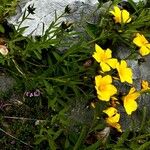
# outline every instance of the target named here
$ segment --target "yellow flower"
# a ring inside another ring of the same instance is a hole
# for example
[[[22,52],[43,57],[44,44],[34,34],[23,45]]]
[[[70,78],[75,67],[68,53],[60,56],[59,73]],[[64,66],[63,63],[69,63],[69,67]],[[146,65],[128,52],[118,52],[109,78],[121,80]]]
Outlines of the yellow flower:
[[[137,109],[137,102],[135,101],[140,95],[140,93],[136,91],[134,87],[132,88],[131,88],[128,94],[129,95],[124,96],[123,99],[123,104],[126,111],[128,115],[132,115],[130,114]]]
[[[95,43],[95,47],[96,53],[95,51],[93,55],[92,55],[99,64],[100,62],[100,65],[102,69],[102,71],[106,72],[104,71],[109,71],[111,70],[110,66],[111,67],[114,69],[116,68],[116,64],[118,63],[117,59],[113,58],[112,57],[112,51],[110,49],[104,50],[99,46],[96,44]]]
[[[146,39],[144,36],[145,35],[142,35],[138,33],[137,33],[135,38],[133,39],[133,43],[137,45],[139,48],[140,46],[139,53],[143,56],[148,55],[150,52],[150,44]]]
[[[106,119],[106,123],[115,128],[120,132],[122,132],[120,124],[118,123],[120,118],[120,114],[118,113],[117,109],[113,107],[110,107],[105,110],[103,110],[104,113],[108,115],[108,117]]]
[[[112,117],[113,116],[118,112],[116,108],[112,107],[110,107],[105,110],[102,111],[108,115],[108,117]],[[118,121],[117,120],[117,122],[118,122]]]
[[[6,46],[2,45],[0,45],[0,53],[4,56],[6,56],[8,53],[8,48],[7,50]]]
[[[127,64],[125,60],[121,60],[121,62],[116,65],[117,71],[118,71],[121,82],[125,82],[125,81],[131,84],[133,83],[132,76],[133,72],[132,74],[132,69],[127,67]]]
[[[142,90],[140,91],[145,91],[150,89],[148,81],[142,80]]]
[[[100,75],[99,75],[95,77],[95,85],[96,83],[95,87],[97,91],[98,97],[100,100],[105,101],[109,101],[111,96],[112,96],[117,93],[117,90],[115,86],[111,84],[112,82],[112,77],[109,75],[107,75],[103,77]]]
[[[126,10],[125,9],[121,10],[120,9],[118,6],[114,6],[114,11],[110,11],[110,13],[114,15],[115,24],[116,23],[128,23],[132,20],[131,19],[129,12]]]

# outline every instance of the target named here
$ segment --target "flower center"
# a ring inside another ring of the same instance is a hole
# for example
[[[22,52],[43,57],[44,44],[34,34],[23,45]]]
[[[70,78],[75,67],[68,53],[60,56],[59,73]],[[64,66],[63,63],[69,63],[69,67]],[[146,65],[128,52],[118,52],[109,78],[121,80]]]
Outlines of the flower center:
[[[106,89],[106,85],[104,84],[103,84],[99,86],[99,90],[102,91],[104,91]]]
[[[103,54],[101,57],[101,61],[104,62],[108,61],[106,60],[108,59],[106,54]]]

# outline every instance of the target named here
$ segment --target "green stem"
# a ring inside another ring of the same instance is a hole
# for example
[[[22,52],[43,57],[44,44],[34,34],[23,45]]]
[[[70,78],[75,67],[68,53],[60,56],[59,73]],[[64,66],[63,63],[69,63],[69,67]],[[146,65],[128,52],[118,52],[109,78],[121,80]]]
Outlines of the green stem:
[[[83,126],[82,130],[78,139],[73,149],[74,150],[78,150],[80,147],[85,138],[87,131],[87,126]]]
[[[12,59],[13,62],[15,66],[19,73],[25,77],[27,76],[22,72],[20,68],[14,59]]]
[[[34,148],[32,146],[27,143],[26,143],[23,141],[15,137],[7,132],[0,128],[0,131],[11,137],[20,142],[32,148]]]
[[[150,137],[150,134],[143,134],[145,135],[141,135],[129,141],[131,141],[131,142],[135,140],[137,141],[138,140],[148,137]]]
[[[43,79],[55,81],[57,82],[66,83],[68,81],[60,79],[59,78],[55,78],[51,77],[53,78],[49,77],[47,78],[45,78]]]
[[[147,108],[145,106],[143,109],[143,116],[141,125],[140,130],[140,132],[143,128],[145,124],[146,119],[146,115],[147,113],[146,112]]]
[[[25,17],[24,15],[26,14],[24,14],[22,19],[17,28],[17,32],[18,31],[21,25],[24,21],[25,20],[27,19],[30,14],[29,12]],[[27,11],[23,12],[26,13],[26,12]]]
[[[92,44],[101,39],[101,37],[97,37],[99,38],[96,38],[93,40],[87,43],[87,45],[88,45]]]
[[[41,121],[41,122],[46,120],[42,120],[30,118],[18,117],[4,116],[3,117],[3,118],[8,119],[22,120],[25,121],[25,120],[32,121]]]

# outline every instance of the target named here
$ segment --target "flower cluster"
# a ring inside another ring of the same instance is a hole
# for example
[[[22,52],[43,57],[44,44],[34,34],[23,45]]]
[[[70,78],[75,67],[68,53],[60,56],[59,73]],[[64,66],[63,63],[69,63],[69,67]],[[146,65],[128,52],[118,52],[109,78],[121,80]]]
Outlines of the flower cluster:
[[[121,10],[118,6],[114,6],[114,11],[108,11],[114,16],[113,18],[116,24],[117,23],[123,24],[130,23],[132,19],[130,16],[129,12],[126,10],[125,9]],[[139,53],[143,56],[148,55],[150,52],[150,45],[149,41],[145,38],[143,34],[137,33],[136,34],[136,35],[134,39],[133,38],[133,43],[140,48],[139,51]]]
[[[95,51],[92,56],[99,64],[100,68],[99,75],[95,75],[95,87],[97,94],[97,96],[100,101],[104,101],[108,103],[109,103],[109,107],[102,111],[107,115],[106,119],[106,123],[110,126],[117,129],[120,133],[121,131],[122,133],[121,126],[119,123],[120,118],[120,114],[116,107],[117,107],[118,104],[122,104],[127,114],[130,115],[137,109],[138,105],[136,101],[141,94],[147,90],[149,90],[150,88],[147,81],[142,81],[141,90],[137,91],[133,85],[133,72],[131,68],[129,68],[126,60],[118,60],[117,58],[113,58],[112,55],[112,50],[108,48],[106,49],[102,49],[99,45],[95,44]],[[114,6],[114,10],[112,11],[108,11],[114,16],[113,18],[116,24],[117,23],[123,24],[127,23],[130,23],[132,19],[128,11],[123,9],[122,11],[118,6]],[[139,47],[139,53],[143,56],[148,55],[150,52],[150,44],[142,34],[138,33],[136,33],[136,35],[133,39],[133,43]],[[115,85],[115,80],[119,80],[120,84],[126,83],[130,86],[130,90],[126,93],[122,93],[122,95],[120,98],[119,94],[119,90]],[[114,100],[116,105],[112,106],[111,101]],[[112,74],[113,70],[116,70],[116,75]]]
[[[116,85],[113,85],[113,78],[109,73],[111,70],[116,69],[121,82],[127,82],[130,84],[132,84],[133,80],[132,79],[133,72],[132,74],[132,69],[127,66],[127,62],[125,60],[121,60],[120,63],[116,58],[112,58],[112,51],[109,49],[104,50],[99,46],[96,43],[95,47],[95,51],[93,55],[93,56],[98,63],[100,64],[100,68],[103,73],[107,75],[97,75],[95,78],[95,88],[97,92],[97,96],[99,100],[108,102],[110,101],[112,97],[117,96],[118,92],[117,87],[114,86]],[[119,124],[120,115],[117,111],[117,109],[113,107],[110,107],[103,111],[108,115],[108,118],[106,118],[106,122],[111,126],[115,128],[119,131],[121,131],[121,127]],[[124,105],[126,112],[129,114],[128,112],[129,108],[133,103],[131,105],[129,101],[127,100],[131,97],[129,96],[125,97],[124,96],[125,101],[123,100],[125,102]],[[134,111],[136,109],[130,109],[130,112]]]
[[[117,6],[114,6],[114,11],[110,11],[110,13],[114,15],[115,24],[116,23],[128,23],[132,20],[131,19],[130,15],[128,11],[123,9],[124,10],[119,10],[121,9]]]

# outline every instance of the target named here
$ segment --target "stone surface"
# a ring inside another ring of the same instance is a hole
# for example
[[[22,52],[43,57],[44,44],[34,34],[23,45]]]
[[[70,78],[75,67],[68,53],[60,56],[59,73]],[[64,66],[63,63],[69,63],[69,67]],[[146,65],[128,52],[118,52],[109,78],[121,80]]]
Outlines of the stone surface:
[[[45,29],[48,28],[49,24],[54,20],[55,10],[59,16],[62,13],[67,5],[68,5],[72,8],[71,13],[72,14],[68,17],[70,21],[75,19],[78,20],[82,17],[79,16],[83,14],[82,13],[86,14],[86,13],[91,11],[92,7],[96,5],[98,2],[98,0],[20,0],[20,2],[15,16],[10,18],[9,21],[11,23],[17,26],[21,20],[23,13],[28,6],[34,4],[35,9],[36,7],[35,14],[33,15],[28,16],[32,19],[28,20],[25,20],[22,25],[22,27],[27,26],[29,26],[28,27],[25,32],[24,35],[30,35],[28,34],[37,35],[41,35],[42,33],[43,25],[44,23]],[[133,1],[137,2],[140,0],[135,0]]]
[[[15,83],[14,79],[5,75],[0,75],[0,93],[4,93],[7,92],[12,89]]]
[[[58,16],[63,13],[64,10],[67,5],[70,5],[73,9],[72,8],[72,13],[76,13],[76,18],[80,18],[78,16],[80,15],[78,11],[78,9],[82,7],[87,5],[92,6],[96,4],[97,2],[97,0],[77,0],[79,1],[73,0],[35,0],[22,0],[17,10],[17,15],[13,17],[10,19],[9,20],[10,23],[18,25],[18,24],[21,19],[23,13],[28,6],[34,4],[35,9],[36,7],[35,14],[33,15],[28,16],[33,20],[27,20],[23,22],[22,26],[29,26],[24,35],[30,35],[28,34],[37,35],[41,35],[42,33],[43,23],[45,27],[45,30],[54,19],[55,14],[55,10],[57,12]],[[87,12],[90,9],[86,9]]]
[[[145,62],[140,65],[141,77],[141,78],[149,81],[150,83],[150,64],[149,66],[150,59],[150,55],[149,55],[145,57]]]

